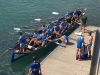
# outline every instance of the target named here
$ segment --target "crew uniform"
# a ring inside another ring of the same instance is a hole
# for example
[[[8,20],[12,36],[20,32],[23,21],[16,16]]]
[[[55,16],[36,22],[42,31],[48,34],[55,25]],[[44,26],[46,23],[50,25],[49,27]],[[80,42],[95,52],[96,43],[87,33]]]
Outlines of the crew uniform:
[[[40,43],[45,43],[46,36],[43,32],[41,35],[40,33]]]
[[[39,73],[40,63],[38,62],[33,62],[32,64],[31,62],[30,68],[32,68],[32,75],[39,75]]]
[[[79,36],[77,38],[77,48],[80,49],[82,48],[82,38],[83,37]]]
[[[19,38],[20,42],[20,47],[21,47],[25,46],[26,42],[26,40],[25,36],[21,35]]]
[[[67,23],[64,21],[62,22],[61,23],[61,29],[64,30],[65,30],[66,26]]]
[[[34,39],[37,39],[39,35],[38,33],[34,33],[33,35]]]
[[[52,35],[52,31],[51,33],[50,29],[46,29],[48,30],[45,32],[47,37],[48,37]]]

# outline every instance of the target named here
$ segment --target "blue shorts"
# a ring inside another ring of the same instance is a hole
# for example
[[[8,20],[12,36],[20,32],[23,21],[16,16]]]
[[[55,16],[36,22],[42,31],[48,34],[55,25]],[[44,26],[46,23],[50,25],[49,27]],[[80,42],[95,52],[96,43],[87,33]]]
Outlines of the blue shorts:
[[[93,44],[88,44],[89,49],[92,45]]]
[[[20,47],[22,47],[26,45],[24,43],[20,43]]]
[[[45,40],[40,40],[40,43],[45,43]]]
[[[82,45],[77,45],[77,48],[80,49],[82,48]]]

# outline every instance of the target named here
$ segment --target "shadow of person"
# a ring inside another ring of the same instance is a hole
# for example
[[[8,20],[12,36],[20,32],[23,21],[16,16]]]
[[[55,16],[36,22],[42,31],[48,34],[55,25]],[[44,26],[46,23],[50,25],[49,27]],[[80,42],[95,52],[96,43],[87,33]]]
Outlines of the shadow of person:
[[[68,42],[68,45],[74,45],[74,43],[70,42]]]

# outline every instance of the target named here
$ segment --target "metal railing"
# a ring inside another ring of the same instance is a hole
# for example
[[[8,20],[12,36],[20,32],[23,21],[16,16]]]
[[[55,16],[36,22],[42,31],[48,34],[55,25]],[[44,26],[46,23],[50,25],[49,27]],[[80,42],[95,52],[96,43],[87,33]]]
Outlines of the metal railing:
[[[98,29],[96,32],[94,45],[93,52],[93,54],[91,64],[90,71],[90,75],[98,75],[100,63],[100,31]]]

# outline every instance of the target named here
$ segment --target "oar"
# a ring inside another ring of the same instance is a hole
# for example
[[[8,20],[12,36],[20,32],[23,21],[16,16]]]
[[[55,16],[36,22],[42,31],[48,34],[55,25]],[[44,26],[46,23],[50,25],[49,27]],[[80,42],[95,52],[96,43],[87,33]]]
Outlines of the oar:
[[[58,15],[60,13],[56,12],[52,12],[53,15]],[[37,19],[33,19],[36,21],[40,22],[42,20],[39,18]],[[52,17],[50,18],[46,18],[49,19],[54,18]]]
[[[17,31],[26,30],[35,30],[33,29],[24,29],[16,28],[12,28]]]
[[[0,53],[0,58],[5,55],[8,51],[12,49],[12,47],[10,47],[10,48],[1,54]]]

